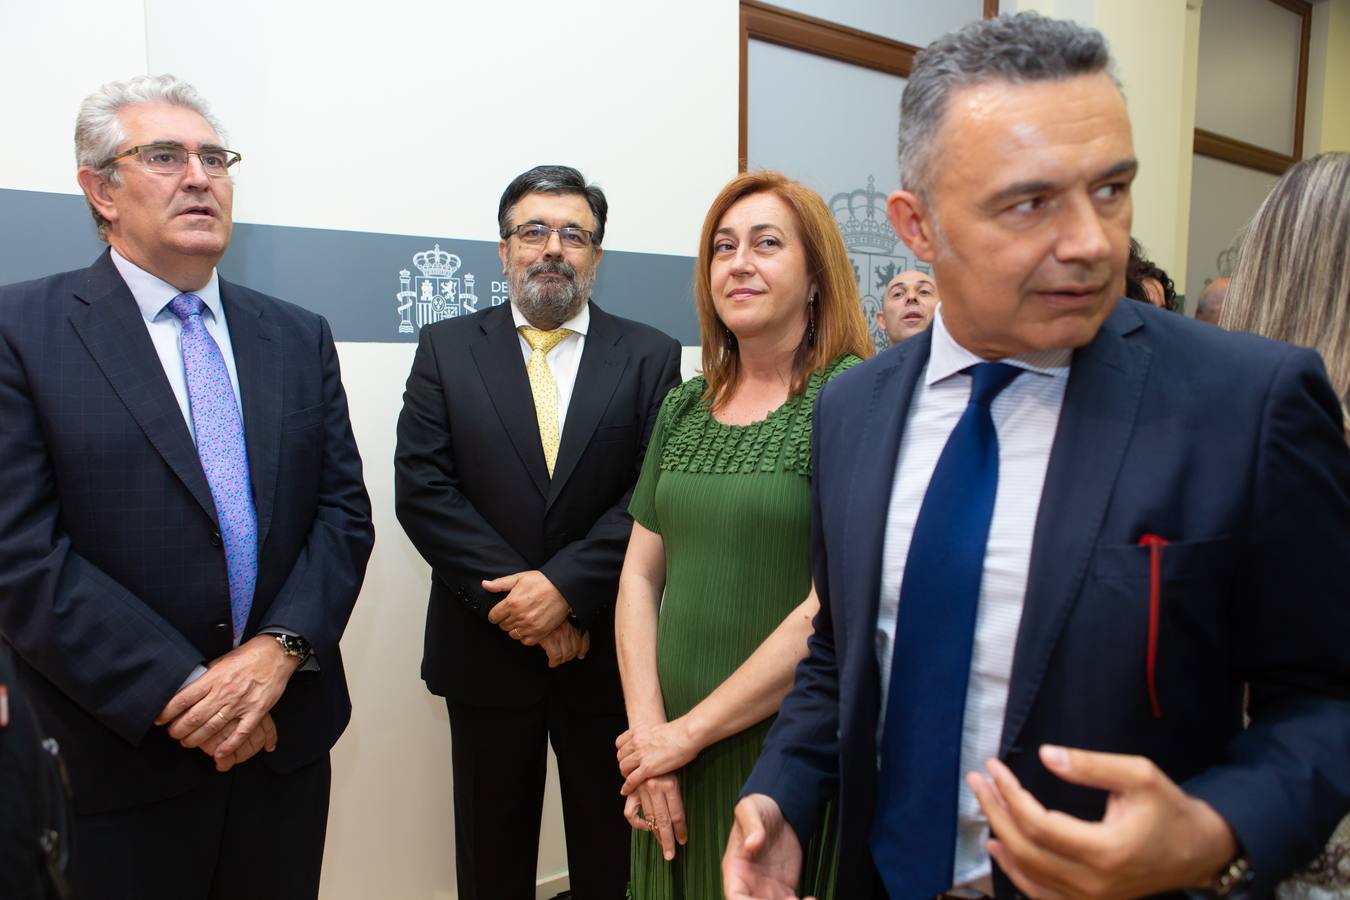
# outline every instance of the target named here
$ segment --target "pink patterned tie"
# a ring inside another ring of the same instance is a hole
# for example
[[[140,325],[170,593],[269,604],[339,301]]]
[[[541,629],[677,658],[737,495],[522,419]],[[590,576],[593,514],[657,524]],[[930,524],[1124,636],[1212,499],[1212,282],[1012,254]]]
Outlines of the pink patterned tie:
[[[243,424],[231,382],[221,351],[201,320],[203,301],[191,293],[178,294],[169,304],[170,311],[182,321],[180,342],[198,453],[215,505],[226,558],[234,641],[238,645],[249,618],[257,574],[257,529]]]

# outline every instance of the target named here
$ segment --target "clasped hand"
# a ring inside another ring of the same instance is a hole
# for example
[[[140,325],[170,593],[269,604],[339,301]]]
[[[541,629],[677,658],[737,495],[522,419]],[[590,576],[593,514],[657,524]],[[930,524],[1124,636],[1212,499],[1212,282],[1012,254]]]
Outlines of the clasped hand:
[[[589,651],[590,643],[589,633],[581,633],[569,622],[564,622],[544,638],[538,645],[547,653],[549,668],[555,668],[574,659],[584,659]]]
[[[669,862],[674,859],[677,844],[684,845],[688,839],[687,827],[678,775],[668,774],[650,778],[643,782],[626,798],[624,814],[631,827],[637,830],[651,832],[661,845],[664,859]]]
[[[646,726],[632,726],[616,739],[617,755],[620,771],[626,780],[621,790],[621,795],[630,796],[642,782],[650,778],[674,772],[686,765],[697,755],[693,742],[687,734],[683,719]]]
[[[539,646],[547,653],[549,668],[555,668],[573,659],[583,659],[589,651],[589,633],[583,633],[566,620],[571,607],[548,578],[536,569],[480,582],[485,590],[496,593],[507,592],[506,596],[489,611],[488,620],[524,646]]]
[[[489,612],[488,621],[507,632],[509,636],[527,646],[539,644],[566,620],[569,610],[569,604],[549,579],[539,570],[529,570],[481,582],[483,589],[493,593],[507,593]]]
[[[277,744],[277,731],[269,712],[282,695],[289,679],[299,664],[299,660],[286,655],[271,635],[259,635],[209,663],[206,672],[177,692],[157,717],[154,724],[167,726],[168,734],[186,748],[201,750],[213,759],[218,770],[224,772],[250,758],[260,751],[273,751]]]

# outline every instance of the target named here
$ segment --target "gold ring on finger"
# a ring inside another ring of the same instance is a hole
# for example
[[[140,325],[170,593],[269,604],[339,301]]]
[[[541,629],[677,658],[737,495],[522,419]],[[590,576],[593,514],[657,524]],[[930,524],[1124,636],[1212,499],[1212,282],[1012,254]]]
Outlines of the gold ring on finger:
[[[222,721],[226,721],[226,718],[220,710],[216,710],[215,716],[220,718]]]
[[[656,826],[656,821],[654,816],[649,816],[646,818],[646,822],[649,831],[654,831]]]

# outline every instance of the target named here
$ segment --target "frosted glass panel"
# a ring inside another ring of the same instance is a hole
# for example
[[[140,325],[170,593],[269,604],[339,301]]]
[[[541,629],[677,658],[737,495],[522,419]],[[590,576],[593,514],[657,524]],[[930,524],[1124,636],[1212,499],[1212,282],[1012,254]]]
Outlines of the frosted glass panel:
[[[774,0],[775,5],[843,25],[920,47],[968,22],[983,17],[983,0],[947,0],[939,4],[928,0]]]
[[[1189,232],[1186,293],[1188,310],[1193,311],[1200,292],[1207,282],[1221,276],[1231,276],[1238,237],[1278,179],[1278,176],[1196,154],[1193,158],[1191,205]]]
[[[1287,155],[1293,152],[1301,23],[1299,15],[1269,0],[1206,0],[1201,11],[1196,110],[1197,127]]]
[[[748,46],[747,166],[779,170],[813,188],[830,204],[839,223],[857,275],[865,313],[878,348],[885,347],[884,336],[875,326],[874,314],[880,308],[883,289],[894,272],[917,267],[928,272],[928,264],[919,264],[893,231],[885,215],[886,195],[900,186],[896,149],[899,103],[905,80],[888,74],[753,40]]]

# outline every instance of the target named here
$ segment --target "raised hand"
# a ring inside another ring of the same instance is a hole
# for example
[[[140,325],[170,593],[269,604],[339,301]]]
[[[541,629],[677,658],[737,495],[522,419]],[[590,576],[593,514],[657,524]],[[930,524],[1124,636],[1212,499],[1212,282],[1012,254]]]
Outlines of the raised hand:
[[[802,862],[802,849],[796,834],[773,799],[763,794],[750,794],[740,800],[735,807],[735,820],[722,861],[724,892],[728,900],[796,900],[796,889],[800,878]]]
[[[1001,762],[991,759],[987,765],[992,781],[974,772],[965,777],[989,820],[994,837],[988,844],[991,855],[1021,890],[1034,898],[1126,898],[1210,885],[1219,871],[1237,855],[1237,842],[1230,828],[1210,805],[1185,793],[1146,757],[1086,751],[1045,745],[1040,748],[1041,761],[1056,775],[1072,783],[1111,791],[1102,821],[1090,822],[1044,808]]]

